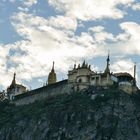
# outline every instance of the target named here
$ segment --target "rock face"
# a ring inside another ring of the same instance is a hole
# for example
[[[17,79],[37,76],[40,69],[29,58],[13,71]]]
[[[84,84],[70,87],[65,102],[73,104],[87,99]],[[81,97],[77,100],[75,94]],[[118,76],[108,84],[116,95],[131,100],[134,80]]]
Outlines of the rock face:
[[[97,91],[86,91],[83,93],[74,93],[70,95],[61,95],[51,99],[47,100],[45,99],[26,106],[19,106],[17,107],[8,103],[0,103],[0,140],[140,140],[140,95],[130,95],[121,92],[114,88],[109,89]]]

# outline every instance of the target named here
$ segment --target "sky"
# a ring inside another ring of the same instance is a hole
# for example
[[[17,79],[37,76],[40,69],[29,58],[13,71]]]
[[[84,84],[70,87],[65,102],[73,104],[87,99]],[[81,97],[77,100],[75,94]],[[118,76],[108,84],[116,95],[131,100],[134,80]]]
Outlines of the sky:
[[[140,0],[0,0],[0,78],[0,90],[5,90],[10,84],[12,80],[14,72],[16,72],[17,82],[27,86],[28,89],[34,89],[42,86],[47,81],[48,75],[52,67],[53,60],[55,63],[55,70],[57,74],[57,80],[59,81],[67,78],[68,70],[73,68],[74,63],[78,64],[83,62],[84,60],[88,63],[92,65],[92,70],[99,72],[104,71],[106,64],[106,60],[109,50],[110,54],[110,66],[111,72],[127,72],[133,75],[133,69],[135,62],[137,66],[137,83],[140,88],[140,13]]]

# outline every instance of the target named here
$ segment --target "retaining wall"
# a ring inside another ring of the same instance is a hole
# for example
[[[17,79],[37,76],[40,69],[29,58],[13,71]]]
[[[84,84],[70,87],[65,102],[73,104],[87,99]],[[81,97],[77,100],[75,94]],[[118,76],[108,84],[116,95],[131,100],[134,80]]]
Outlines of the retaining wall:
[[[62,94],[68,94],[70,91],[70,89],[68,85],[68,81],[66,80],[62,80],[64,81],[57,82],[57,83],[46,86],[30,91],[27,92],[20,95],[15,96],[14,100],[11,102],[16,104],[14,105],[24,105],[32,103],[38,100],[45,99],[43,98],[48,98]]]

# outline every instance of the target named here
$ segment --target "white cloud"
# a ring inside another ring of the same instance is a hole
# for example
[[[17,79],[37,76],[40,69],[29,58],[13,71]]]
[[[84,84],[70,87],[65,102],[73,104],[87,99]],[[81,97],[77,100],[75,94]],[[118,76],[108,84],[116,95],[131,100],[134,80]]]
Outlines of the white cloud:
[[[101,53],[99,54],[103,54],[103,50],[104,51],[109,49],[111,52],[113,54],[121,56],[121,55],[123,56],[140,54],[140,46],[139,48],[140,40],[140,24],[133,22],[124,22],[120,24],[120,28],[121,28],[123,32],[117,35],[116,36],[111,33],[107,32],[104,27],[100,26],[91,27],[89,30],[89,31],[91,35],[94,39],[94,44],[96,44],[96,51],[98,50]]]
[[[19,7],[18,7],[18,10],[25,12],[28,12],[30,10],[26,7],[27,8]]]
[[[67,16],[76,18],[82,20],[92,20],[96,19],[109,18],[118,19],[123,17],[126,13],[124,10],[120,10],[118,7],[119,5],[123,5],[121,6],[126,7],[130,5],[135,1],[133,0],[104,0],[106,1],[100,0],[68,0],[64,1],[56,0],[49,0],[49,4],[56,8],[59,12],[60,11],[64,12]]]
[[[99,43],[103,44],[108,40],[112,41],[116,41],[116,40],[113,34],[105,31],[105,28],[102,26],[96,26],[89,28],[89,31],[94,38],[95,42],[98,44]]]
[[[17,42],[11,47],[17,52],[13,56],[9,56],[9,61],[13,64],[15,64],[15,68],[20,78],[21,79],[30,80],[35,77],[44,76],[48,77],[47,76],[49,72],[52,65],[52,61],[56,61],[56,67],[57,71],[63,73],[67,74],[67,71],[71,65],[73,65],[76,59],[78,61],[82,59],[80,58],[85,58],[90,59],[93,54],[96,47],[96,46],[93,45],[94,41],[92,37],[88,34],[84,33],[79,36],[75,36],[74,34],[75,28],[76,30],[77,23],[75,20],[60,16],[54,17],[47,19],[40,17],[35,16],[30,14],[26,14],[22,12],[19,13],[12,17],[12,23],[16,30],[18,34],[22,36],[22,37],[26,40]],[[23,51],[27,53],[23,55],[19,55],[19,49]],[[9,70],[13,71],[14,66],[9,69]]]
[[[98,33],[95,33],[94,36],[97,43],[102,43],[107,40],[115,41],[115,39],[112,33],[102,32]]]
[[[50,17],[48,21],[48,25],[51,26],[58,28],[65,29],[70,30],[68,29],[72,30],[76,30],[77,28],[77,21],[76,20],[69,17],[62,16],[59,16],[55,17]]]
[[[40,17],[36,17],[32,15],[21,13],[20,13],[14,17],[14,22],[16,29],[18,33],[26,38],[31,41],[31,46],[29,50],[33,50],[36,56],[41,62],[46,63],[46,62],[43,57],[42,59],[38,52],[42,52],[40,54],[44,56],[47,51],[47,56],[49,56],[50,60],[55,59],[59,59],[60,56],[64,58],[64,57],[71,56],[78,58],[84,57],[88,56],[90,50],[97,52],[98,55],[103,53],[106,48],[106,50],[110,49],[113,53],[117,53],[121,51],[122,54],[129,54],[140,53],[140,50],[138,46],[140,38],[139,36],[140,32],[140,25],[137,24],[133,22],[129,22],[121,23],[120,27],[125,31],[115,37],[112,33],[106,32],[103,26],[96,26],[89,29],[90,33],[86,33],[82,32],[80,36],[76,36],[74,35],[74,31],[76,28],[76,22],[71,22],[74,24],[66,26],[65,21],[67,21],[67,17],[63,17],[61,16],[49,18],[48,20],[45,19]],[[107,43],[108,39],[109,40],[115,43],[111,44],[113,43]],[[51,56],[52,52],[56,56]],[[57,25],[53,24],[54,20],[54,23],[58,23]],[[74,52],[78,51],[79,50],[78,54]],[[17,18],[19,20],[16,22]],[[55,49],[59,48],[57,51]],[[65,54],[62,53],[65,51]],[[89,57],[91,56],[90,54]]]
[[[7,87],[8,84],[11,84],[9,82],[9,78],[12,76],[10,72],[6,72],[8,71],[7,66],[8,66],[9,56],[8,58],[10,49],[12,46],[13,45],[4,45],[0,44],[0,74],[2,77],[1,79],[0,77],[0,82],[2,86]]]
[[[105,28],[102,26],[97,26],[89,28],[89,31],[94,32],[100,32],[104,30]]]
[[[23,4],[28,7],[30,7],[35,4],[36,4],[38,0],[24,0]]]
[[[12,3],[15,3],[17,1],[15,0],[8,0]]]
[[[127,72],[133,75],[133,71],[134,63],[131,59],[123,59],[119,60],[113,64],[112,63],[111,68],[114,73],[119,72]]]
[[[109,48],[112,54],[121,54],[125,55],[130,54],[140,54],[140,50],[138,44],[140,44],[140,25],[136,23],[132,22],[123,22],[120,26],[123,32],[115,37],[113,34],[106,31],[105,27],[101,26],[96,26],[88,29],[89,32],[83,32],[79,35],[75,35],[75,32],[79,23],[82,24],[82,20],[89,20],[105,18],[120,18],[124,16],[125,12],[118,9],[117,6],[122,5],[126,6],[132,3],[134,0],[118,0],[120,1],[112,0],[103,1],[79,0],[72,0],[62,1],[50,0],[49,3],[65,13],[65,16],[60,16],[50,17],[46,19],[45,18],[21,12],[16,14],[12,18],[12,24],[17,32],[24,39],[21,41],[19,41],[13,44],[9,44],[8,47],[2,45],[2,52],[0,59],[0,66],[2,70],[0,73],[0,75],[5,75],[6,82],[4,84],[3,80],[0,80],[0,83],[6,87],[9,83],[8,77],[12,78],[11,77],[14,71],[18,72],[19,82],[21,79],[30,80],[35,77],[46,76],[46,79],[52,65],[52,61],[56,61],[56,67],[57,71],[62,72],[66,74],[69,67],[73,64],[75,60],[79,62],[83,58],[90,59],[97,56],[104,56]],[[126,64],[122,61],[114,64],[114,71],[119,70],[119,65],[123,66]],[[7,48],[15,49],[16,53],[10,56],[9,54],[9,50],[4,50]],[[25,5],[30,6],[36,1],[25,1]],[[26,53],[24,54],[19,54],[19,49]],[[5,64],[10,64],[10,67],[2,66]],[[108,40],[114,42],[112,43],[108,43]],[[129,69],[127,66],[124,71]],[[131,65],[129,61],[126,62]]]
[[[111,65],[111,71],[112,69],[113,73],[124,72],[130,73],[133,77],[134,75],[134,64],[135,66],[134,62],[130,59],[126,58],[128,59],[122,59],[117,61]],[[138,87],[140,87],[140,83],[139,72],[140,67],[139,62],[137,65],[136,63],[137,67],[136,70],[137,68],[136,73],[137,71],[136,75],[136,79]]]
[[[140,25],[134,22],[123,22],[125,23],[121,23],[120,26],[123,31],[124,29],[124,32],[120,34],[116,37],[118,40],[117,44],[120,49],[120,51],[127,55],[130,54],[140,54],[140,46],[139,48],[140,40],[140,35],[139,37],[140,31]]]
[[[139,10],[140,10],[140,3],[137,3],[132,5],[132,9],[136,11]]]

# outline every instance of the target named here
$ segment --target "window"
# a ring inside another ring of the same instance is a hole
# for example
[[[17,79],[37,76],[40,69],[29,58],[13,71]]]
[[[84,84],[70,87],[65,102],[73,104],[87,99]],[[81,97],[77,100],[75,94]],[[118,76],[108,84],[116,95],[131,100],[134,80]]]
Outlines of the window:
[[[95,80],[95,77],[92,77],[91,80]]]
[[[81,83],[82,81],[82,79],[79,79],[78,82]]]
[[[17,87],[17,92],[19,92],[19,87]]]

